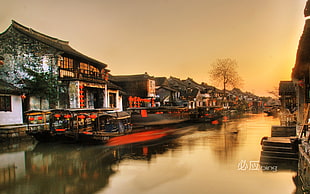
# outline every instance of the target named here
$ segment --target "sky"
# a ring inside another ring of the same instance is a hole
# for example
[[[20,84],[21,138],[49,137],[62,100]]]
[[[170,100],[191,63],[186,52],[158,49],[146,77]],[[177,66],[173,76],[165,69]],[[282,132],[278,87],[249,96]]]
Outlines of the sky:
[[[267,96],[279,86],[280,81],[291,80],[291,71],[294,66],[298,44],[304,25],[304,17],[303,12],[306,0],[150,0],[26,0],[1,0],[0,25],[0,32],[5,31],[14,20],[24,25],[47,35],[68,41],[73,48],[88,56],[107,64],[113,75],[141,74],[147,72],[150,76],[163,77],[177,77],[181,79],[193,78],[198,83],[204,82],[213,85],[209,73],[212,65],[217,59],[228,58],[235,59],[238,64],[238,72],[244,83],[240,88],[244,91],[248,91],[261,96]]]

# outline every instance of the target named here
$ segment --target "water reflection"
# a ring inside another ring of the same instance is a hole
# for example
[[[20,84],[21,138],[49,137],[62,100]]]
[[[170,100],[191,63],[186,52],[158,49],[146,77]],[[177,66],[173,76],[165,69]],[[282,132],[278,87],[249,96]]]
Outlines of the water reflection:
[[[93,193],[105,187],[109,182],[110,176],[118,172],[118,165],[123,160],[139,160],[150,161],[156,156],[165,152],[170,149],[176,149],[179,145],[172,140],[170,135],[170,139],[160,140],[162,141],[141,142],[138,144],[132,144],[114,147],[102,146],[86,146],[55,143],[39,143],[30,151],[0,154],[0,158],[2,162],[0,166],[0,175],[1,193],[84,193]]]
[[[178,126],[169,129],[171,133],[163,138],[145,142],[115,146],[88,146],[61,144],[38,144],[30,149],[8,153],[0,154],[0,193],[127,193],[249,193],[259,191],[263,193],[292,193],[295,187],[292,178],[296,173],[289,168],[281,169],[276,172],[268,172],[250,169],[238,170],[238,163],[243,160],[247,162],[254,161],[259,161],[261,148],[260,141],[261,137],[270,135],[270,126],[277,123],[276,120],[259,115],[252,115],[248,117],[240,118],[220,125],[199,124]]]

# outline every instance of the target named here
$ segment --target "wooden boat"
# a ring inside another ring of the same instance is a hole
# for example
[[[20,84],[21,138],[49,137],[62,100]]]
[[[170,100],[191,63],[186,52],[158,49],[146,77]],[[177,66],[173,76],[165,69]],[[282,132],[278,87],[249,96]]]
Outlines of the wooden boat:
[[[273,105],[275,106],[265,106],[264,109],[264,113],[268,114],[266,115],[269,116],[274,116],[274,117],[278,116],[278,115],[280,112],[280,107],[277,105]]]
[[[110,138],[125,135],[132,132],[131,117],[129,113],[125,112],[99,112],[96,116],[92,116],[92,122],[90,122],[85,119],[83,124],[81,122],[79,126],[75,126],[75,130],[77,134],[77,140],[78,142],[94,144],[102,143],[106,143]]]
[[[123,112],[117,112],[112,109],[53,109],[55,110],[39,111],[30,111],[25,113],[29,120],[28,129],[28,134],[31,135],[41,142],[58,141],[82,142],[91,143],[98,142],[102,143],[106,141],[111,137],[129,133],[131,132],[130,114]]]
[[[50,121],[51,110],[33,110],[25,112],[26,119],[27,121],[27,128],[26,133],[31,136],[32,136],[39,141],[53,141],[56,139],[55,135],[50,129],[50,125],[49,121]]]
[[[219,121],[223,118],[222,109],[221,107],[197,107],[195,110],[190,113],[190,120],[193,122],[208,122]]]
[[[184,122],[189,120],[189,113],[188,109],[183,107],[167,106],[162,106],[160,107],[142,107],[130,108],[127,110],[131,112],[131,114],[133,127],[155,126],[162,125],[174,124]]]

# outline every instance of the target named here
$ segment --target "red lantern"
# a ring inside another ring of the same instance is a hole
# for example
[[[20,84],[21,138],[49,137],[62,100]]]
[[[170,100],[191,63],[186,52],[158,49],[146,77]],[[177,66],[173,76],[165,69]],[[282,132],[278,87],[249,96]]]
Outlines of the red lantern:
[[[79,98],[84,98],[84,95],[79,95]]]
[[[90,118],[94,121],[97,117],[97,115],[89,115],[89,119]]]
[[[303,80],[299,80],[298,83],[298,84],[300,87],[304,87],[305,85]]]
[[[23,101],[26,97],[26,95],[24,94],[23,95],[22,93],[21,98]]]
[[[80,85],[79,88],[82,89],[85,87],[82,85]]]
[[[130,95],[128,99],[129,101],[129,107],[132,108],[134,106],[132,105],[133,103],[134,98],[131,96]]]
[[[109,77],[108,73],[105,73],[104,78],[105,81],[108,81]]]
[[[28,120],[30,121],[34,121],[34,117],[29,117]]]
[[[40,116],[36,119],[41,120],[44,118],[41,116]]]
[[[84,104],[80,104],[81,108],[82,107],[86,106]]]
[[[67,114],[69,115],[64,115],[64,119],[65,118],[69,120],[71,117],[71,115]]]
[[[82,90],[79,91],[80,95],[81,94],[85,92]]]
[[[81,98],[80,102],[83,103],[86,101],[82,99]]]
[[[140,114],[141,114],[142,117],[148,117],[147,112],[147,110],[141,110]]]
[[[55,114],[54,117],[56,118],[60,118],[62,116],[59,114]]]
[[[81,119],[85,119],[85,115],[79,115],[78,118]]]

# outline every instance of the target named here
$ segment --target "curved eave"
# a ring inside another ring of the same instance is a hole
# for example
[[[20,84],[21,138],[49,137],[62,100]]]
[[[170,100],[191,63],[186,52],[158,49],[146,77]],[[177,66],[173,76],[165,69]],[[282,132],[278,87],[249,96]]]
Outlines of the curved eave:
[[[69,41],[66,41],[55,38],[44,34],[34,30],[30,28],[28,28],[20,24],[13,20],[12,19],[12,24],[2,33],[0,35],[1,36],[5,34],[12,28],[22,34],[42,43],[47,45],[60,51],[61,52],[68,54],[81,59],[81,61],[87,62],[92,64],[100,68],[106,68],[107,64],[101,62],[85,55],[72,48],[69,44]]]

